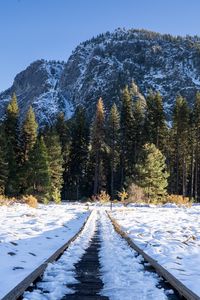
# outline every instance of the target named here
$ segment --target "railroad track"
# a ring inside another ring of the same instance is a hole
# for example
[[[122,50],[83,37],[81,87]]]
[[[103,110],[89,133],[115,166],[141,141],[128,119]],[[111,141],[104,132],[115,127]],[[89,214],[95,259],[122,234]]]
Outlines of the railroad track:
[[[180,299],[195,300],[200,300],[200,297],[194,293],[194,292],[189,289],[181,282],[163,267],[155,260],[152,258],[136,245],[126,233],[122,230],[120,226],[115,219],[111,217],[111,215],[107,212],[108,217],[110,220],[117,233],[124,239],[125,239],[127,243],[130,247],[144,258],[144,261],[148,262],[153,268],[156,272],[157,274],[163,278],[170,284],[174,291],[177,291],[180,297]]]
[[[80,259],[74,264],[74,273],[75,281],[71,283],[66,283],[67,290],[73,290],[73,292],[65,292],[67,293],[58,299],[64,300],[109,300],[108,296],[103,295],[102,291],[104,284],[102,280],[102,271],[100,259],[100,252],[102,240],[102,223],[101,218],[97,218],[96,226],[88,245]],[[109,219],[118,235],[127,243],[127,246],[134,250],[135,255],[141,255],[144,259],[144,271],[153,272],[157,273],[162,278],[159,282],[159,287],[154,287],[167,290],[173,289],[174,293],[168,296],[168,299],[173,300],[183,299],[194,300],[200,300],[200,297],[190,290],[165,269],[133,243],[133,242],[121,228],[117,222],[111,216],[107,211],[106,219]],[[69,241],[59,249],[55,253],[11,291],[1,300],[10,300],[23,299],[22,296],[24,292],[28,289],[30,293],[34,291],[34,289],[38,289],[38,283],[42,282],[42,274],[44,273],[48,263],[55,261],[62,256],[63,252],[76,242],[78,237],[85,234],[84,229],[90,217],[85,222],[78,233]],[[49,292],[39,287],[44,295]],[[130,300],[135,299],[134,295],[130,294]],[[147,262],[151,265],[147,266],[146,262]],[[50,299],[59,300],[56,298],[52,298]],[[144,299],[148,300],[148,298],[140,298]],[[31,300],[31,297],[27,298]],[[154,300],[160,300],[158,298]]]
[[[37,281],[37,279],[41,277],[47,267],[48,264],[53,262],[59,259],[59,258],[70,245],[81,233],[83,230],[91,214],[90,212],[90,214],[86,219],[79,231],[69,240],[64,244],[39,266],[32,272],[26,277],[15,287],[7,294],[0,300],[15,300],[20,299],[25,291],[33,282]]]

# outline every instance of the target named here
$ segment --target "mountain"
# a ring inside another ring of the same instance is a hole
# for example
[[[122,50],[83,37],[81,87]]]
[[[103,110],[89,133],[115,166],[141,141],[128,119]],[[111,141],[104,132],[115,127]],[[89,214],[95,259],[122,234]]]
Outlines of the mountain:
[[[64,62],[48,61],[42,60],[38,60],[33,63],[25,70],[20,73],[15,77],[14,82],[11,88],[0,94],[0,114],[1,118],[4,115],[6,106],[10,100],[11,96],[14,92],[16,93],[22,117],[24,116],[28,109],[31,104],[35,111],[40,126],[53,123],[59,111],[65,111],[66,117],[70,117],[73,112],[73,108],[70,103],[67,99],[63,97],[62,93],[58,87],[60,79],[64,69]]]
[[[48,61],[40,60],[33,63],[27,69],[16,76],[12,87],[6,91],[0,94],[0,115],[2,116],[11,94],[15,91],[19,100],[19,104],[23,113],[27,110],[29,105],[32,104],[36,112],[37,117],[40,124],[51,123],[59,111],[64,111],[69,118],[77,105],[82,104],[87,110],[89,116],[91,117],[94,113],[96,102],[99,97],[103,98],[106,109],[110,108],[113,102],[120,103],[120,92],[123,87],[133,81],[135,82],[136,90],[140,90],[143,95],[147,94],[149,89],[157,90],[162,94],[166,111],[169,115],[177,93],[179,93],[187,98],[190,104],[192,102],[196,91],[200,89],[200,38],[196,36],[192,37],[174,37],[168,34],[162,35],[158,33],[142,30],[133,30],[118,29],[111,33],[107,32],[80,44],[74,51],[66,63],[62,62]]]

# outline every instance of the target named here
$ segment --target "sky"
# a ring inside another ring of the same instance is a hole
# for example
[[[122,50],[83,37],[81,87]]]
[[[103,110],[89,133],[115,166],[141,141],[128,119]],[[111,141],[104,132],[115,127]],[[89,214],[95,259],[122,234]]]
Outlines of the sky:
[[[24,69],[32,62],[38,59],[44,59],[67,60],[73,50],[79,43],[96,35],[108,31],[112,31],[118,27],[142,29],[150,30],[162,33],[169,33],[175,35],[200,35],[200,0],[0,0],[0,92],[10,87],[14,79],[15,75]]]

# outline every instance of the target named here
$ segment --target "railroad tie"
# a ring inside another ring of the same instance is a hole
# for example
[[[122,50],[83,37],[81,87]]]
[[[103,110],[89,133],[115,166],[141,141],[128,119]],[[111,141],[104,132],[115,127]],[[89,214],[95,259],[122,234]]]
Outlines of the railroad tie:
[[[67,286],[75,291],[75,293],[66,295],[61,300],[109,300],[109,297],[99,295],[103,287],[103,283],[100,277],[100,268],[99,255],[98,257],[100,246],[99,230],[98,227],[93,237],[89,246],[79,262],[75,264],[75,270],[76,274],[75,278],[79,281],[77,283],[68,285]]]

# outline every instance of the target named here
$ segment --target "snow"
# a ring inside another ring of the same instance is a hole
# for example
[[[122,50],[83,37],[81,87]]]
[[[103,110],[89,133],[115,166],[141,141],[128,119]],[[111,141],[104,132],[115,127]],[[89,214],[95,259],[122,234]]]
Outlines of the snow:
[[[174,205],[166,205],[163,207],[139,207],[119,209],[114,211],[112,215],[138,246],[144,250],[148,254],[156,260],[165,268],[196,294],[200,295],[200,287],[198,283],[200,276],[199,268],[200,262],[200,257],[199,253],[200,247],[200,206],[194,206],[190,208],[182,207],[178,207]]]
[[[0,213],[0,299],[43,262],[79,230],[89,214],[89,207],[92,212],[83,231],[64,253],[57,262],[49,263],[42,280],[32,292],[25,292],[23,300],[60,300],[65,294],[75,293],[68,285],[76,282],[74,265],[80,260],[89,245],[97,226],[99,226],[101,245],[99,254],[101,269],[101,278],[104,284],[101,294],[109,297],[110,300],[130,300],[130,294],[134,293],[134,300],[145,299],[167,299],[167,294],[174,292],[170,290],[165,291],[158,287],[160,279],[155,273],[145,271],[142,257],[137,255],[114,230],[104,210],[109,210],[109,204],[101,205],[100,203],[94,204],[67,203],[60,205],[40,205],[36,210],[24,205],[2,206]],[[195,293],[200,295],[199,274],[200,257],[199,253],[200,241],[200,205],[196,205],[189,208],[168,204],[160,206],[132,204],[129,208],[118,204],[114,204],[112,215],[135,243]]]
[[[86,226],[81,234],[64,253],[62,257],[57,262],[48,265],[41,282],[37,284],[37,288],[30,292],[25,292],[24,296],[24,300],[59,300],[67,293],[74,293],[74,291],[67,287],[67,285],[76,282],[74,264],[78,262],[89,245],[90,241],[94,234],[97,224],[100,226],[100,235],[102,244],[100,252],[101,276],[104,283],[104,288],[101,294],[107,296],[112,300],[119,300],[117,299],[129,300],[131,291],[134,293],[135,300],[144,299],[152,300],[157,299],[161,300],[167,299],[166,295],[163,290],[156,287],[159,283],[159,277],[153,273],[145,272],[141,257],[135,257],[136,253],[129,248],[125,241],[124,242],[114,230],[112,225],[104,211],[99,208],[94,208],[92,213]],[[114,255],[115,260],[112,259]],[[172,291],[166,291],[170,293]]]
[[[101,213],[101,238],[102,244],[100,254],[100,260],[102,267],[102,279],[104,283],[104,286],[101,294],[109,297],[110,300],[128,300],[133,299],[134,294],[134,300],[146,299],[151,300],[157,299],[162,300],[167,299],[166,295],[163,290],[156,287],[159,283],[159,278],[156,274],[145,271],[143,265],[141,264],[142,260],[142,256],[136,256],[136,253],[127,244],[115,231],[110,221],[105,213]]]
[[[76,282],[75,275],[75,269],[74,264],[77,263],[85,252],[85,249],[88,248],[90,241],[94,234],[96,227],[96,211],[93,211],[89,218],[89,219],[81,234],[70,246],[64,253],[59,260],[53,263],[48,265],[43,277],[42,282],[38,283],[37,288],[30,292],[25,292],[23,300],[58,300],[62,298],[66,294],[73,293],[74,291],[66,286],[66,284],[74,283]]]
[[[1,206],[0,215],[0,283],[0,299],[42,263],[60,247],[77,233],[89,214],[86,206],[69,204],[65,205],[41,205],[36,209],[24,205],[17,204],[13,206]]]

